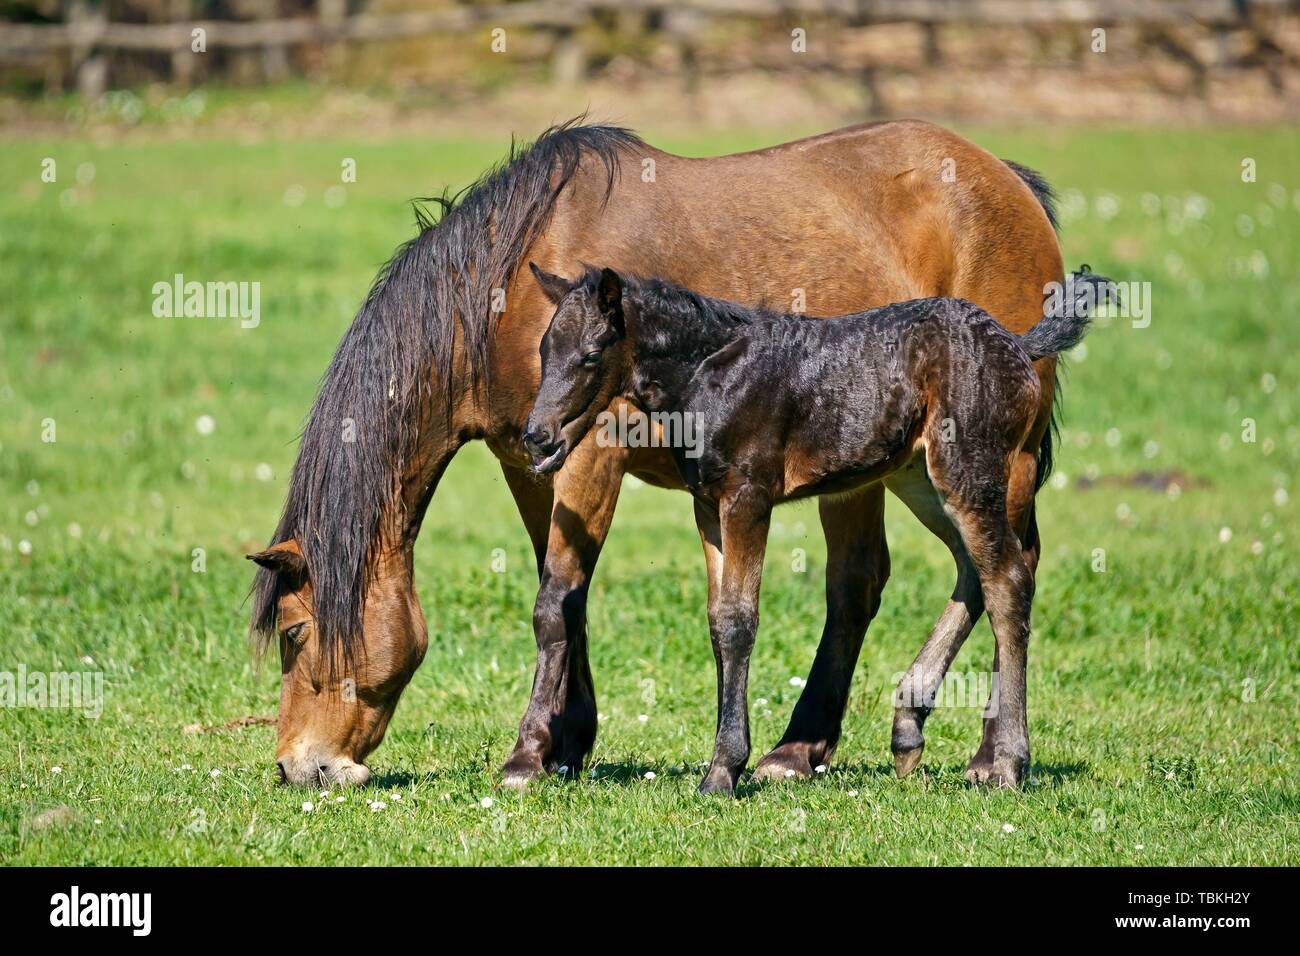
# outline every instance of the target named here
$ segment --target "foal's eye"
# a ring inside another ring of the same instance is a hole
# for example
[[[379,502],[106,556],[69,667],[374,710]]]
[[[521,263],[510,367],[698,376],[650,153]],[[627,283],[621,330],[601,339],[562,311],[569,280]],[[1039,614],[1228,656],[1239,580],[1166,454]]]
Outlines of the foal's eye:
[[[581,365],[589,367],[595,366],[600,363],[601,354],[601,350],[594,350],[584,354],[581,359]]]
[[[284,638],[292,645],[296,645],[300,643],[303,637],[303,633],[307,622],[302,622],[286,629],[282,634]]]

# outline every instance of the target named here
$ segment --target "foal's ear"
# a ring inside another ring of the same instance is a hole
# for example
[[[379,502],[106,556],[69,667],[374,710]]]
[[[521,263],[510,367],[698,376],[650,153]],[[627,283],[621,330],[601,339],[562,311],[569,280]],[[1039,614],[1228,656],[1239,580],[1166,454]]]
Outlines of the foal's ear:
[[[703,360],[697,369],[695,375],[711,387],[719,387],[722,383],[726,373],[746,352],[748,347],[748,338],[738,337]]]
[[[530,261],[529,268],[545,295],[552,304],[557,305],[573,288],[576,284],[560,276],[546,272],[538,267],[534,262]]]
[[[625,335],[625,325],[622,301],[623,283],[618,273],[609,268],[603,268],[596,292],[596,299],[599,310],[620,338]]]
[[[260,552],[247,555],[246,558],[269,570],[285,574],[297,578],[306,579],[308,575],[308,566],[296,540],[289,539]]]

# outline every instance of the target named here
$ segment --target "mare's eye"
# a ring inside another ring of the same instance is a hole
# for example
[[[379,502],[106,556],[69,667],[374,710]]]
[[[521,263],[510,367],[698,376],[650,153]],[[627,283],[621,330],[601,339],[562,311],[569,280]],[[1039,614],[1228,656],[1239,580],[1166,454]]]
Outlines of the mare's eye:
[[[592,367],[599,364],[601,356],[601,350],[594,350],[584,354],[581,359],[582,366]]]
[[[282,632],[284,638],[292,645],[296,645],[300,643],[303,638],[303,633],[307,622],[302,622],[289,628]]]

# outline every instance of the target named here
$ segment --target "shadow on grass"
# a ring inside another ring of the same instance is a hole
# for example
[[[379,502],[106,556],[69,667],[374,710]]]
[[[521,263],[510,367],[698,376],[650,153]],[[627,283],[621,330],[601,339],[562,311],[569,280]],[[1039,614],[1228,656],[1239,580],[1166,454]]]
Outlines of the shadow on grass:
[[[1092,777],[1090,765],[1085,762],[1071,762],[1059,764],[1036,764],[1031,767],[1030,777],[1036,779],[1038,788],[1049,787],[1059,787],[1064,783],[1075,778]]]
[[[392,771],[373,774],[364,789],[384,790],[389,789],[407,789],[435,784],[444,781],[458,782],[466,780],[466,771],[462,769],[447,769],[447,770],[418,773],[403,771]]]
[[[965,763],[955,763],[920,767],[905,781],[895,781],[894,764],[884,762],[831,766],[826,772],[807,778],[755,782],[750,769],[736,786],[736,798],[747,798],[775,788],[816,786],[824,782],[834,782],[841,785],[859,781],[881,785],[897,782],[901,785],[924,776],[935,784],[953,787],[971,787],[964,779]],[[666,779],[684,778],[696,785],[703,779],[707,765],[649,763],[635,761],[613,762],[605,761],[579,773],[553,773],[542,778],[537,782],[554,781],[570,784],[588,782],[628,786],[645,782],[647,773]],[[421,773],[395,771],[375,774],[367,785],[368,790],[406,789],[437,784],[444,781],[459,782],[464,780],[468,768],[451,769]],[[1073,779],[1091,776],[1090,766],[1082,761],[1056,764],[1034,764],[1031,773],[1032,789],[1056,788]]]
[[[1082,762],[1072,762],[1059,764],[1032,764],[1025,790],[1031,791],[1056,788],[1073,779],[1092,776],[1089,764]],[[936,783],[944,785],[952,785],[976,788],[965,779],[966,763],[952,763],[935,766],[923,765],[910,776],[914,776],[923,772]],[[892,767],[886,765],[885,769],[892,775]],[[981,789],[990,790],[997,789],[986,786]]]
[[[538,784],[557,782],[568,784],[591,782],[626,786],[644,781],[648,772],[659,778],[672,778],[697,774],[702,778],[705,768],[629,761],[625,762],[602,762],[580,772],[556,772],[545,774],[537,779]],[[420,773],[393,771],[374,774],[367,785],[368,789],[412,788],[418,785],[431,785],[443,781],[455,783],[463,782],[467,777],[480,774],[484,771],[480,764],[472,767],[456,768]],[[495,787],[500,781],[500,774],[494,771],[489,774]]]
[[[814,785],[820,780],[848,783],[860,780],[864,783],[896,782],[902,784],[924,777],[933,783],[946,786],[972,787],[964,778],[966,763],[931,765],[923,764],[903,781],[897,781],[893,763],[878,762],[832,766],[825,773],[815,774],[812,778],[766,781],[755,781],[749,775],[737,790],[738,796],[759,792],[773,787]],[[1072,779],[1092,776],[1089,765],[1083,761],[1057,764],[1033,764],[1030,774],[1031,789],[1055,788]]]
[[[613,783],[619,785],[629,785],[644,781],[646,773],[652,773],[657,777],[674,778],[698,774],[702,778],[704,770],[686,765],[678,764],[674,765],[652,764],[629,761],[627,762],[602,762],[595,765],[591,771],[582,775],[596,782]],[[577,779],[576,775],[570,775],[570,779]]]

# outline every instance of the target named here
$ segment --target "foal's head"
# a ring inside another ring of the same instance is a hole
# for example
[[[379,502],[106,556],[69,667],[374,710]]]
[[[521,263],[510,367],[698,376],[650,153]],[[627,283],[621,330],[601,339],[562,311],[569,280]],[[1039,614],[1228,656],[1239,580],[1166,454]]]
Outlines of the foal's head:
[[[272,574],[274,609],[268,616],[278,641],[282,672],[276,760],[282,782],[301,786],[364,785],[371,775],[363,760],[380,744],[401,693],[422,660],[427,644],[427,626],[413,589],[409,559],[397,553],[377,560],[367,582],[361,632],[351,640],[323,640],[318,628],[311,573],[298,541],[291,539],[248,557]]]
[[[524,442],[538,472],[546,475],[559,469],[572,448],[581,440],[600,413],[624,390],[624,380],[630,364],[624,313],[622,280],[611,269],[589,270],[574,282],[545,272],[530,262],[530,268],[546,296],[558,307],[540,345],[542,375],[539,391],[525,428]]]

